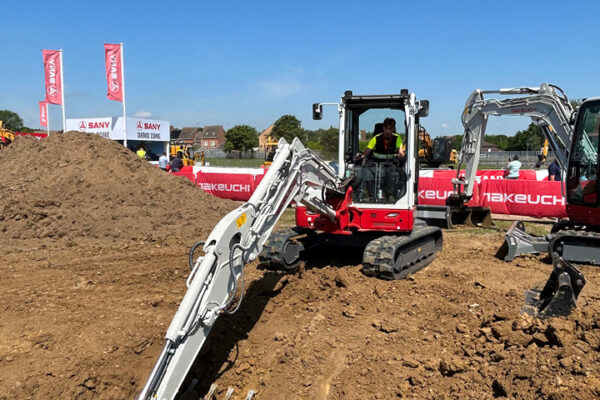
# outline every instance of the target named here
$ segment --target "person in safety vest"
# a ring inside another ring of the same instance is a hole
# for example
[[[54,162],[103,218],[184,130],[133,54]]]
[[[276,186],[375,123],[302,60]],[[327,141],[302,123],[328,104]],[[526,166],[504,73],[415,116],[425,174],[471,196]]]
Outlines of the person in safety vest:
[[[371,156],[376,160],[387,160],[392,159],[396,156],[404,157],[403,144],[401,136],[396,131],[396,121],[392,118],[386,118],[383,123],[383,132],[374,136],[368,144],[364,152],[365,159]]]
[[[370,141],[361,157],[361,167],[359,171],[359,180],[360,184],[359,197],[359,201],[369,202],[374,200],[380,202],[392,203],[396,201],[398,196],[398,180],[400,172],[398,166],[404,158],[404,153],[402,137],[396,131],[396,121],[392,118],[386,118],[383,123],[383,129],[381,133],[376,133]],[[377,169],[375,168],[379,168],[379,179],[376,186],[374,182]]]
[[[146,157],[146,151],[143,145],[141,145],[137,151],[136,153],[140,158],[145,159]]]

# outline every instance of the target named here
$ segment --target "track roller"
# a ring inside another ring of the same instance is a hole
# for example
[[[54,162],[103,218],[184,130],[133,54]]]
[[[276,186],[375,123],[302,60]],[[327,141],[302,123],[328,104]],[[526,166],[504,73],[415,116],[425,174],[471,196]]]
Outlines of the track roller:
[[[363,273],[368,276],[376,276],[382,279],[391,280],[405,279],[409,274],[414,273],[424,268],[431,263],[442,249],[442,232],[440,228],[429,226],[413,230],[410,235],[383,236],[373,240],[367,244],[363,256]]]

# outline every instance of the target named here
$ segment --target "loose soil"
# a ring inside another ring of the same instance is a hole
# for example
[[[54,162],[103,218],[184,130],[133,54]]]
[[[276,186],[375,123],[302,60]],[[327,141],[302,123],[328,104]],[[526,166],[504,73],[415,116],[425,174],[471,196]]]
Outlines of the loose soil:
[[[579,299],[578,309],[568,317],[541,321],[518,315],[525,290],[545,282],[552,267],[544,256],[523,257],[509,264],[493,257],[504,236],[497,230],[457,230],[444,232],[444,251],[430,266],[407,280],[390,282],[364,277],[360,272],[360,254],[337,248],[313,253],[303,273],[282,274],[247,266],[247,293],[237,314],[220,317],[190,376],[200,380],[185,398],[204,395],[211,382],[218,385],[221,398],[228,386],[236,388],[234,399],[242,399],[249,389],[258,390],[257,399],[481,399],[496,398],[591,399],[600,397],[600,271],[592,267],[581,267],[588,282]],[[21,137],[0,153],[0,196],[3,211],[0,215],[0,307],[0,399],[46,399],[50,398],[113,399],[134,398],[144,383],[164,343],[162,338],[184,293],[188,274],[187,251],[194,242],[205,238],[219,219],[237,204],[206,195],[183,178],[171,176],[144,162],[117,144],[94,135],[69,133],[38,141]]]

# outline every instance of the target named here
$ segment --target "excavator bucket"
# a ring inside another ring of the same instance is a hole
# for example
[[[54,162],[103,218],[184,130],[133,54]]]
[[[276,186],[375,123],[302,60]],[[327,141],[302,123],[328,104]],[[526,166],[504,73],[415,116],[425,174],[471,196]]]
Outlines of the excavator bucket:
[[[446,229],[454,228],[458,225],[464,225],[476,227],[490,227],[494,225],[491,216],[491,212],[489,208],[485,207],[459,207],[447,206],[417,205],[417,218],[424,221],[429,226],[435,226]]]
[[[515,221],[506,233],[505,236],[505,241],[496,254],[497,257],[506,261],[512,261],[517,256],[525,254],[537,254],[548,251],[548,241],[542,237],[537,237],[527,234],[523,223],[519,221]]]
[[[553,271],[550,276],[543,289],[536,288],[525,291],[525,305],[520,312],[542,319],[559,316],[567,316],[576,305],[577,299],[586,282],[583,274],[568,262],[561,257],[556,257],[553,261]]]
[[[490,227],[494,225],[491,216],[491,210],[487,207],[465,207],[451,208],[450,215],[452,225],[464,225],[476,227]]]
[[[452,226],[460,225],[464,225],[476,227],[490,227],[494,225],[491,215],[491,211],[489,207],[470,207],[466,205],[468,198],[464,197],[464,193],[452,193],[446,200],[446,204],[449,210],[449,215]]]

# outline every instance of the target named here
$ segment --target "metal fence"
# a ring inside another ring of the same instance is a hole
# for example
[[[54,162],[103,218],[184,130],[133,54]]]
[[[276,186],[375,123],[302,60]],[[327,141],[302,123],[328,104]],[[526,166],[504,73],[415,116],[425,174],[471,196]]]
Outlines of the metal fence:
[[[491,151],[491,152],[481,152],[480,166],[484,168],[501,168],[505,167],[509,159],[513,159],[515,155],[519,155],[519,161],[521,161],[523,170],[533,168],[538,161],[539,151]],[[262,150],[240,152],[242,151],[232,151],[228,153],[220,149],[204,149],[206,159],[229,159],[233,160],[240,159],[255,159],[264,160],[266,153]],[[315,152],[326,160],[332,160],[337,158],[337,155],[317,151]],[[546,166],[554,159],[554,154],[549,151]]]
[[[205,158],[210,159],[260,159],[265,160],[265,150],[239,151],[232,151],[228,153],[221,149],[204,149]],[[325,152],[319,151],[314,151],[322,157],[326,159],[332,159],[332,157],[336,157],[336,154],[329,154]]]
[[[518,155],[520,161],[523,169],[532,169],[539,160],[539,151],[493,151],[491,152],[481,152],[480,166],[490,168],[502,168],[506,166],[509,160],[513,159],[515,155]],[[547,160],[545,164],[546,166],[555,158],[553,152],[548,152]]]

